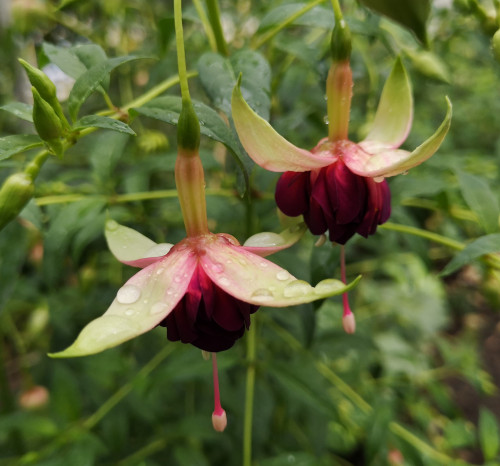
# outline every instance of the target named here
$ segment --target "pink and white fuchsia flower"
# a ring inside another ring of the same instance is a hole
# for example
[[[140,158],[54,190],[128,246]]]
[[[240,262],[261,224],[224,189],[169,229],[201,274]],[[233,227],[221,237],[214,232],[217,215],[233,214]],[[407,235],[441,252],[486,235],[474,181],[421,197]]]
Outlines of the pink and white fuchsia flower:
[[[353,83],[349,59],[333,62],[327,81],[327,103],[329,123],[329,136],[323,139],[310,151],[296,147],[281,136],[263,119],[252,110],[241,94],[239,83],[234,89],[232,99],[232,114],[236,130],[243,146],[251,158],[260,166],[270,171],[284,172],[277,184],[275,196],[278,207],[289,216],[303,215],[306,223],[313,234],[322,234],[328,231],[330,240],[344,245],[356,232],[366,237],[376,232],[377,225],[384,223],[390,216],[390,190],[384,178],[404,173],[428,159],[438,150],[449,128],[451,120],[451,104],[447,98],[448,108],[444,121],[433,135],[412,152],[398,149],[405,140],[410,130],[413,116],[413,103],[409,79],[400,59],[398,58],[384,87],[371,131],[361,143],[354,143],[348,139],[348,126]]]

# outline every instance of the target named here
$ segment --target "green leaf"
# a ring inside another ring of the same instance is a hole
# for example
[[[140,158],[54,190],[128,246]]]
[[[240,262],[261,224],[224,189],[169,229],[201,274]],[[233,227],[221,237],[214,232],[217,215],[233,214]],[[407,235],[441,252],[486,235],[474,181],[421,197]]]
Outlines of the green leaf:
[[[89,115],[82,118],[76,122],[73,129],[78,130],[85,128],[91,127],[95,127],[112,130],[117,132],[124,133],[131,135],[137,135],[130,127],[130,126],[123,122],[115,119],[103,116],[97,115]]]
[[[43,146],[43,141],[36,135],[32,135],[27,134],[23,135],[14,135],[6,136],[0,139],[0,160],[2,160],[21,152],[37,147]]]
[[[60,68],[66,74],[75,79],[79,78],[84,73],[87,71],[87,67],[82,62],[72,51],[72,49],[64,47],[59,47],[48,43],[44,43],[42,48],[49,60]]]
[[[486,254],[495,253],[500,252],[500,234],[491,234],[482,237],[470,243],[449,262],[440,274],[442,276],[449,275],[465,265]]]
[[[272,9],[264,15],[259,25],[259,32],[262,32],[282,23],[308,5],[307,3],[301,2],[282,5]],[[334,14],[331,8],[327,8],[321,5],[318,5],[296,19],[292,24],[314,27],[319,27],[327,29],[331,29],[335,22]]]
[[[269,120],[270,104],[269,94],[270,90],[270,66],[266,59],[259,53],[247,50],[243,50],[234,54],[231,59],[227,59],[218,54],[210,52],[203,55],[198,62],[199,76],[204,87],[216,107],[223,111],[226,115],[231,116],[231,92],[240,73],[242,74],[242,82],[241,86],[242,92],[249,104],[265,119]]]
[[[498,200],[486,181],[482,178],[468,173],[457,170],[456,172],[463,197],[471,210],[477,214],[479,221],[487,233],[492,233],[499,230],[499,217],[500,213]]]
[[[11,102],[0,107],[0,109],[8,112],[26,121],[33,122],[32,114],[33,108],[32,106],[22,102]]]
[[[495,415],[490,411],[482,407],[480,411],[478,426],[479,428],[479,439],[483,454],[486,460],[492,460],[498,455],[500,448],[500,430]]]
[[[361,0],[361,3],[380,14],[384,15],[411,30],[420,41],[426,46],[428,46],[428,38],[426,28],[426,23],[430,14],[431,6],[430,0],[409,0],[402,2],[398,0]]]
[[[68,107],[70,115],[73,120],[76,120],[80,107],[85,101],[103,82],[108,76],[111,71],[117,67],[125,63],[140,59],[151,58],[143,56],[124,56],[110,59],[93,66],[78,77],[69,96],[68,103]]]

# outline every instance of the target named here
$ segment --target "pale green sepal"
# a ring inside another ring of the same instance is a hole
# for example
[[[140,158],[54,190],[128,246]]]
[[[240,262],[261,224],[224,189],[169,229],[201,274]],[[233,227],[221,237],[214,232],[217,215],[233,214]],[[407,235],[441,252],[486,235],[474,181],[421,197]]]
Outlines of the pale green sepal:
[[[402,144],[408,135],[411,127],[413,116],[413,100],[409,78],[400,57],[398,57],[395,62],[392,70],[384,86],[373,124],[372,128],[365,140],[368,141],[375,141],[391,148],[397,148]]]
[[[168,253],[173,244],[165,243],[158,244],[136,231],[128,227],[123,226],[112,220],[107,220],[105,230],[105,236],[110,250],[115,257],[120,261],[127,264],[142,267],[151,263],[151,261],[146,264],[136,263],[142,259],[147,259],[161,257]]]
[[[269,261],[238,246],[230,246],[215,242],[206,247],[206,253],[200,259],[206,273],[214,283],[229,294],[242,301],[257,305],[276,307],[285,307],[309,302],[344,293],[356,285],[360,277],[347,285],[338,280],[330,279],[320,282],[314,287],[305,281],[299,280],[284,269]]]
[[[184,249],[171,254],[134,275],[118,292],[115,299],[105,314],[89,323],[81,332],[74,343],[64,351],[48,355],[57,358],[84,356],[97,353],[120,344],[150,330],[161,322],[175,307],[186,291],[197,263]]]
[[[343,155],[344,162],[351,171],[361,176],[370,177],[388,177],[397,175],[403,173],[427,160],[437,151],[444,139],[450,127],[452,114],[452,106],[450,101],[446,96],[447,106],[447,112],[443,121],[434,134],[412,152],[401,150],[393,150],[381,148],[379,144],[366,141],[359,144],[358,150],[353,150]]]
[[[243,245],[244,249],[254,254],[264,257],[287,248],[296,243],[303,235],[307,229],[306,223],[302,223],[290,227],[280,233],[266,232],[258,233],[248,238]]]
[[[299,172],[327,166],[332,162],[331,158],[314,154],[306,150],[296,147],[281,136],[273,129],[269,123],[254,112],[243,98],[238,81],[233,90],[231,104],[233,121],[240,140],[248,155],[259,165],[267,170],[276,172],[293,171]]]

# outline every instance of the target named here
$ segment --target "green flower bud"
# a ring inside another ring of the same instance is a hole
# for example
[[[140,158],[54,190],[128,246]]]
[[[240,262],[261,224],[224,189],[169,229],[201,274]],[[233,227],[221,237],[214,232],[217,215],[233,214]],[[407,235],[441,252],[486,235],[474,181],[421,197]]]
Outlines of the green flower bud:
[[[22,172],[11,175],[7,178],[0,189],[0,230],[16,217],[30,200],[33,196],[35,187],[34,186],[33,178],[29,174]]]
[[[352,48],[351,37],[350,29],[344,19],[339,19],[341,20],[336,20],[336,23],[332,32],[330,48],[333,61],[336,62],[346,61],[350,59],[351,52]]]
[[[191,101],[187,100],[183,100],[182,107],[178,122],[177,133],[177,144],[180,149],[186,149],[195,151],[199,148],[200,140],[200,124]]]
[[[40,95],[45,101],[50,102],[56,98],[56,88],[53,82],[40,70],[34,67],[24,60],[22,59],[18,59],[20,63],[25,69],[29,79],[33,87],[35,87]]]
[[[36,129],[41,139],[48,141],[60,138],[63,134],[63,130],[61,121],[50,104],[45,100],[41,96],[35,87],[32,87],[33,97],[34,97],[33,116],[33,121]]]
[[[500,29],[495,32],[495,33],[492,38],[491,42],[493,54],[496,60],[496,61],[500,63]]]

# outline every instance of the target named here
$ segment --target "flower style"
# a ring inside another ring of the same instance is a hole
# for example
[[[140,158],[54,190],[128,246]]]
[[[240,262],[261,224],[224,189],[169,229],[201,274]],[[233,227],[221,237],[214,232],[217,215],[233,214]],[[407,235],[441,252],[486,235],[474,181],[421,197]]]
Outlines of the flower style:
[[[232,114],[236,130],[243,146],[249,155],[257,164],[270,171],[284,172],[277,184],[275,196],[278,207],[289,216],[302,215],[312,234],[323,234],[328,230],[330,240],[344,245],[356,232],[366,237],[374,233],[378,225],[384,223],[390,217],[390,191],[385,178],[406,172],[431,157],[440,146],[449,128],[451,120],[451,104],[447,98],[448,109],[443,122],[433,135],[412,152],[398,149],[409,133],[413,116],[413,103],[409,80],[401,60],[397,59],[384,87],[371,131],[363,141],[357,144],[348,139],[348,126],[353,83],[349,59],[334,60],[327,79],[327,102],[329,122],[329,136],[321,141],[310,151],[296,147],[282,137],[263,119],[254,112],[243,98],[238,81],[233,91],[232,100]]]

